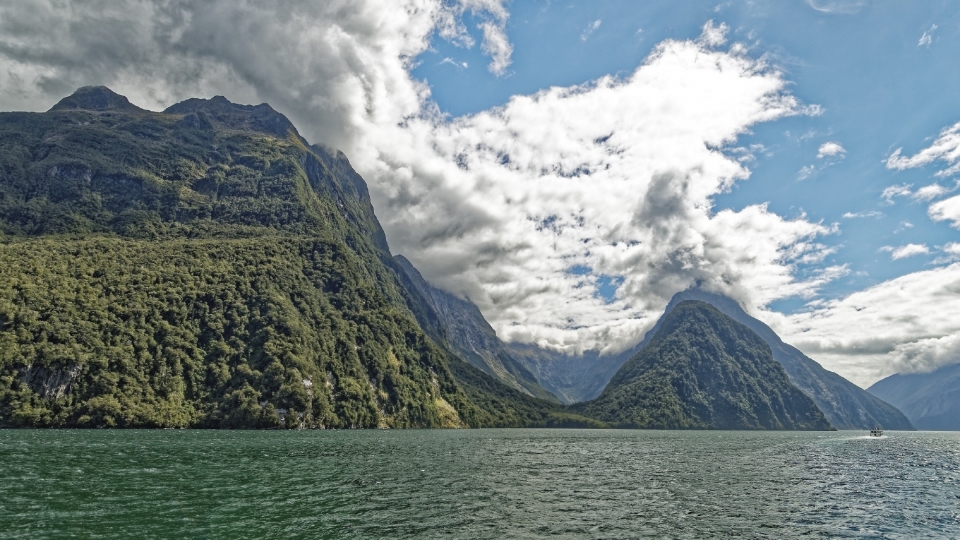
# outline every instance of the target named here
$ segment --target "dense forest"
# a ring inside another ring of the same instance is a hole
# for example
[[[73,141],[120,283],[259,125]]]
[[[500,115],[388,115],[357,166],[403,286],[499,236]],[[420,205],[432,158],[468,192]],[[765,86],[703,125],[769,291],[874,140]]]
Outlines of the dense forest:
[[[774,360],[769,346],[753,331],[704,302],[689,300],[680,303],[662,319],[659,328],[648,345],[623,365],[597,399],[573,406],[576,411],[605,420],[614,426],[661,429],[715,429],[828,430],[833,428],[812,400],[791,384],[782,366]]]
[[[83,88],[46,113],[1,113],[0,127],[0,426],[299,428],[541,426],[602,425],[508,387],[458,358],[438,327],[425,331],[416,321],[436,319],[424,297],[404,287],[370,203],[366,186],[342,153],[306,143],[287,119],[266,105],[240,106],[221,98],[181,102],[161,114],[142,110],[105,88]]]

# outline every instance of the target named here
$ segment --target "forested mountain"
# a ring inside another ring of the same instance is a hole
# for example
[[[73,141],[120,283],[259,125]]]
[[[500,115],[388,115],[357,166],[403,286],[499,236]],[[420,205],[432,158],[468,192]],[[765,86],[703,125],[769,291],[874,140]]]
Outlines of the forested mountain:
[[[938,431],[960,431],[960,363],[942,367],[930,373],[902,374],[894,374],[872,385],[867,391],[901,409],[918,429]]]
[[[754,332],[708,304],[696,301],[686,301],[678,304],[663,318],[649,343],[623,366],[596,400],[576,405],[573,409],[604,420],[615,426],[663,429],[783,429],[828,430],[832,427],[812,400],[791,384],[782,366],[774,360],[769,346]]]
[[[709,303],[725,314],[756,332],[771,348],[774,359],[783,366],[792,383],[814,400],[831,424],[838,429],[868,429],[879,424],[890,430],[914,430],[913,426],[906,416],[894,406],[880,399],[835,373],[827,370],[794,347],[785,343],[769,326],[749,315],[731,298],[695,288],[675,294],[664,313],[669,313],[676,305],[688,300],[696,300]],[[656,326],[637,347],[638,351],[650,340],[656,331]]]
[[[589,422],[506,386],[460,360],[445,343],[432,339],[416,321],[428,300],[404,286],[370,202],[366,186],[342,153],[306,143],[287,119],[266,105],[241,106],[218,97],[209,100],[191,99],[158,113],[142,110],[104,87],[87,87],[62,101],[46,113],[0,113],[0,426],[401,427],[567,425]]]

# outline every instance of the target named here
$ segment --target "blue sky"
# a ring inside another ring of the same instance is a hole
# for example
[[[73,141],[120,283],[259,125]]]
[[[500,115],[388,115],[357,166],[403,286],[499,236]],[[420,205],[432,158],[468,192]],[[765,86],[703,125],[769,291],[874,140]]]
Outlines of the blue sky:
[[[507,33],[514,46],[513,63],[503,77],[488,72],[487,59],[478,47],[468,49],[435,37],[429,50],[420,55],[413,76],[426,80],[440,109],[452,116],[476,113],[505,104],[513,94],[531,94],[550,87],[584,84],[605,75],[629,76],[659,42],[668,39],[695,39],[708,19],[730,26],[730,39],[747,44],[753,57],[767,56],[791,84],[790,92],[806,104],[822,106],[822,115],[787,118],[756,126],[741,142],[766,147],[749,166],[753,176],[715,199],[717,210],[767,202],[772,212],[789,217],[805,213],[810,220],[839,226],[839,232],[820,239],[838,250],[825,262],[849,265],[850,274],[823,287],[821,297],[837,297],[895,277],[926,268],[938,257],[932,247],[960,239],[960,234],[947,223],[930,221],[925,204],[900,199],[890,205],[880,194],[892,184],[928,185],[935,167],[893,172],[883,164],[892,151],[902,147],[905,154],[915,154],[944,127],[960,120],[960,70],[956,69],[960,47],[960,6],[951,2],[722,2],[633,2],[601,0],[587,2],[539,1],[511,3]],[[894,261],[881,247],[926,244],[933,252]],[[818,149],[825,142],[838,142],[846,151],[843,156],[817,159]],[[792,298],[772,303],[774,309],[788,312],[803,308],[806,299]],[[476,26],[479,18],[466,14],[466,26],[481,41]],[[877,214],[870,217],[844,218],[845,214]],[[803,168],[812,166],[812,172],[804,178]]]

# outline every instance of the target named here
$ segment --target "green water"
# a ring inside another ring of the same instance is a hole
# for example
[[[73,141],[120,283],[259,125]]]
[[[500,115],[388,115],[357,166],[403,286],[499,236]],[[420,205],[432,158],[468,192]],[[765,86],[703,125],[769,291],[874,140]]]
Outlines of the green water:
[[[835,537],[882,538],[960,537],[960,433],[891,433],[877,440],[855,432],[809,433],[522,430],[315,432],[132,431],[18,431],[0,431],[0,538],[572,538]]]

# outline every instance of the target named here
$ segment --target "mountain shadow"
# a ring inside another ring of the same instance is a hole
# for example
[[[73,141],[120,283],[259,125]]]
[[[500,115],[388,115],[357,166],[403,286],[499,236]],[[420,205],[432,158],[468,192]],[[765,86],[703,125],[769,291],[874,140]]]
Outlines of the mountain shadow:
[[[942,367],[930,373],[918,374],[894,374],[870,386],[867,391],[896,406],[904,412],[917,429],[937,431],[960,431],[960,363]]]
[[[417,290],[428,302],[428,306],[437,316],[437,320],[446,335],[446,339],[461,357],[475,367],[498,379],[509,386],[529,395],[550,401],[559,402],[555,396],[540,386],[534,375],[516,360],[497,336],[495,331],[485,319],[477,306],[468,300],[464,299],[430,285],[413,265],[404,256],[396,255],[395,259],[404,273],[404,280],[408,287]]]

